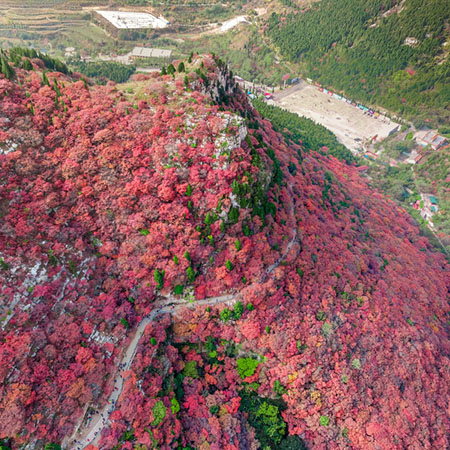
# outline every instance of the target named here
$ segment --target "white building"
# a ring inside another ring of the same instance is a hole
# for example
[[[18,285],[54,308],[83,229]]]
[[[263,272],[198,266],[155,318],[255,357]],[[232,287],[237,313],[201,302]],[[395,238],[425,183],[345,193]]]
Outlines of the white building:
[[[135,58],[170,58],[173,50],[162,49],[143,47],[135,47],[130,54],[130,57],[134,59]]]

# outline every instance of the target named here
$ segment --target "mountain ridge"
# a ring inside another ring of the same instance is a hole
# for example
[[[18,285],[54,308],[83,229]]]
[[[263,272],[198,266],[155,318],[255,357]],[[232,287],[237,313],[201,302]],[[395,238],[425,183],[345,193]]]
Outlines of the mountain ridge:
[[[3,384],[0,393],[0,437],[13,447],[42,448],[45,442],[58,443],[71,434],[86,404],[102,406],[111,391],[121,354],[137,324],[152,311],[161,293],[174,295],[194,306],[147,325],[108,426],[103,429],[99,445],[103,449],[159,446],[163,448],[256,448],[260,445],[299,448],[301,438],[308,448],[401,448],[419,442],[425,447],[448,446],[448,415],[441,409],[448,394],[448,266],[443,256],[434,252],[406,212],[369,187],[355,169],[329,155],[308,151],[280,134],[252,108],[221,62],[209,55],[196,57],[182,71],[169,75],[134,75],[132,88],[109,83],[103,88],[56,72],[43,76],[39,61],[31,60],[35,71],[16,70],[16,79],[0,81],[2,127],[0,165],[2,286],[0,290],[3,320],[1,347]],[[219,307],[195,308],[195,300],[239,291],[240,299],[232,309]]]

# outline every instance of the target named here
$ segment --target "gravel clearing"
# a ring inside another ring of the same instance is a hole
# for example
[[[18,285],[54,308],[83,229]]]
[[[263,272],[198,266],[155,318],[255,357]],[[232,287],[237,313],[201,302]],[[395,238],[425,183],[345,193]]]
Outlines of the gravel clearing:
[[[339,141],[356,154],[358,150],[364,148],[364,143],[376,136],[377,141],[381,140],[398,129],[399,125],[383,115],[376,118],[365,113],[356,106],[348,103],[343,99],[339,99],[319,90],[320,89],[303,81],[293,87],[275,93],[269,103],[306,117],[326,127],[336,135]]]

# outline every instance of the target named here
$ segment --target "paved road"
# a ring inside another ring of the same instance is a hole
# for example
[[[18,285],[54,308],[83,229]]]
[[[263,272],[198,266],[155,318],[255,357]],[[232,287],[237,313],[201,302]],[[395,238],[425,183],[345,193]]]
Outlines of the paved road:
[[[110,424],[109,418],[114,409],[117,401],[123,390],[124,378],[124,373],[129,370],[135,357],[138,345],[141,338],[147,325],[151,322],[158,316],[166,313],[173,314],[182,308],[190,307],[193,308],[204,305],[211,305],[227,303],[231,304],[235,303],[240,296],[240,293],[228,294],[195,301],[191,303],[176,298],[171,295],[162,295],[163,299],[149,315],[145,317],[139,325],[119,364],[119,369],[115,376],[114,380],[113,389],[104,407],[92,416],[88,427],[84,430],[80,430],[82,423],[77,426],[73,434],[67,440],[63,442],[62,447],[68,450],[82,450],[91,444],[96,445],[100,437],[102,429]],[[294,228],[293,235],[285,250],[275,263],[269,267],[261,278],[261,282],[264,282],[267,277],[287,256],[293,245],[297,239],[297,231],[295,223],[293,195],[290,183],[288,189],[291,195],[291,216],[293,220]]]

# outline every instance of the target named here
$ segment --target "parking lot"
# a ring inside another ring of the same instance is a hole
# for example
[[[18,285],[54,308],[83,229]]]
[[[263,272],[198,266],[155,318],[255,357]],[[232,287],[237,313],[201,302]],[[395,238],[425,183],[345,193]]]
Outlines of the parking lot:
[[[377,141],[381,140],[397,129],[398,125],[386,117],[382,116],[375,118],[362,111],[358,107],[320,91],[318,87],[301,81],[293,87],[277,92],[269,102],[290,111],[309,118],[331,130],[337,137],[340,142],[353,151],[363,148],[365,143],[377,135]]]

